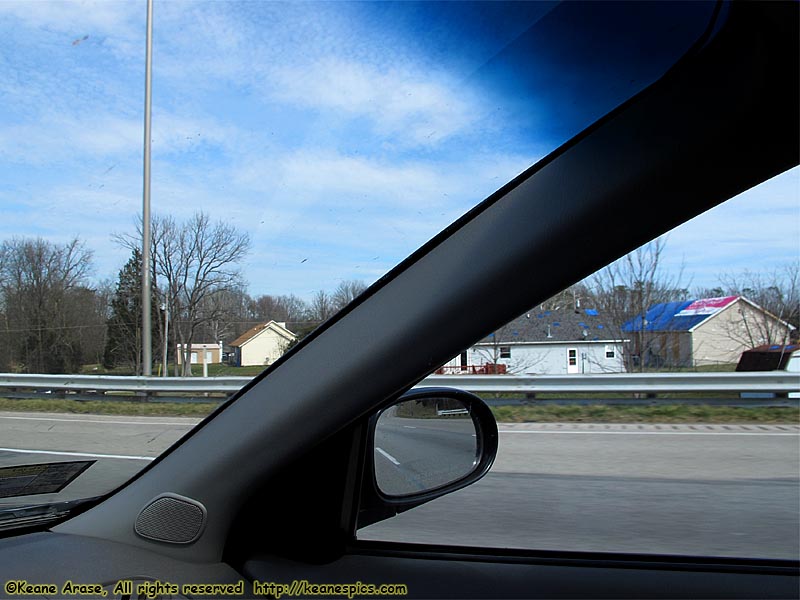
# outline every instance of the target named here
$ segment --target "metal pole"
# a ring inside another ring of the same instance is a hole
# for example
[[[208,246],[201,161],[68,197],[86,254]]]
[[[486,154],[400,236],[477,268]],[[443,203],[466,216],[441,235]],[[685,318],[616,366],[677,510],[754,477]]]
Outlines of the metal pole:
[[[164,333],[163,356],[163,377],[168,377],[168,354],[169,332],[169,302],[166,300],[165,305],[164,322]]]
[[[152,370],[151,283],[151,224],[150,209],[151,125],[152,33],[152,0],[147,0],[146,45],[145,107],[144,130],[143,204],[142,294],[142,349],[143,375],[150,377]]]

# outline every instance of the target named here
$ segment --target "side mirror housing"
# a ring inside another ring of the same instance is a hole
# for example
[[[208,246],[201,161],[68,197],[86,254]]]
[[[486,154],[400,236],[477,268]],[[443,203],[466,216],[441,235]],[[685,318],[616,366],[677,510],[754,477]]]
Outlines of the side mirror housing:
[[[358,523],[361,527],[380,521],[467,486],[481,479],[492,466],[497,452],[498,434],[496,422],[490,409],[479,397],[467,392],[450,388],[419,388],[411,390],[370,418]]]

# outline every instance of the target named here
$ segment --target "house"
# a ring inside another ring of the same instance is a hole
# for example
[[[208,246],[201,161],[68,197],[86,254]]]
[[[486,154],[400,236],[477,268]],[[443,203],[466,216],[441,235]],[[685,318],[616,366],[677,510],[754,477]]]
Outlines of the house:
[[[584,309],[570,306],[547,310],[542,307],[520,316],[452,359],[441,368],[440,372],[448,374],[461,373],[495,373],[551,375],[593,373],[617,373],[625,371],[623,348],[624,340],[619,338],[597,309]]]
[[[286,323],[282,322],[269,321],[255,326],[247,331],[228,345],[234,349],[233,364],[237,366],[270,365],[281,357],[292,342],[296,340],[296,335],[286,328]]]
[[[217,343],[193,343],[191,346],[191,364],[217,364],[222,362],[222,342]],[[185,344],[178,344],[176,348],[177,363],[182,366],[185,347]]]
[[[634,348],[633,352],[641,358],[646,366],[660,367],[664,366],[681,367],[737,363],[742,352],[766,344],[784,344],[788,342],[794,327],[742,296],[727,296],[657,304],[649,308],[643,317],[640,315],[624,324],[621,330],[630,335]]]

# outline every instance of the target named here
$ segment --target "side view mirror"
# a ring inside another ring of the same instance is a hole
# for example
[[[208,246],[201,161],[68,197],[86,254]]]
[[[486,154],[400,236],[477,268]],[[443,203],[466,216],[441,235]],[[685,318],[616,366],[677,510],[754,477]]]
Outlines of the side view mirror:
[[[496,456],[498,441],[497,425],[491,410],[480,398],[471,393],[449,388],[418,388],[408,392],[370,419],[366,457],[359,515],[359,527],[374,523],[462,488],[479,480],[488,472]]]

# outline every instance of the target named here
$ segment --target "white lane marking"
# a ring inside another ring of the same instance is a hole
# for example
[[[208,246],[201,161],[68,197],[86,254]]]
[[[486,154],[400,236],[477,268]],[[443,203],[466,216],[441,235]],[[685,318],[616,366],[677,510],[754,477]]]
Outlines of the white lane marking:
[[[410,429],[415,429],[418,427],[413,426],[409,426],[407,425],[402,427]]]
[[[70,422],[71,423],[89,423],[135,425],[160,425],[183,426],[188,426],[192,427],[197,423],[193,422],[168,422],[146,421],[121,421],[111,420],[89,419],[72,419],[62,418],[40,417],[1,416],[0,419],[43,421]]]
[[[379,447],[375,447],[376,452],[377,451],[390,461],[397,466],[399,466],[400,462],[398,461],[391,455]]]
[[[37,454],[80,457],[99,458],[108,458],[130,460],[153,461],[156,457],[126,455],[103,454],[60,451],[34,450],[28,449],[6,448],[0,447],[0,452],[8,452],[28,454]]]
[[[566,430],[562,431],[546,430],[498,430],[499,433],[540,434],[571,434],[606,435],[679,435],[702,436],[767,436],[771,437],[778,436],[787,436],[798,437],[800,433],[789,433],[767,432],[756,433],[754,432],[687,432],[665,431],[588,431]]]

